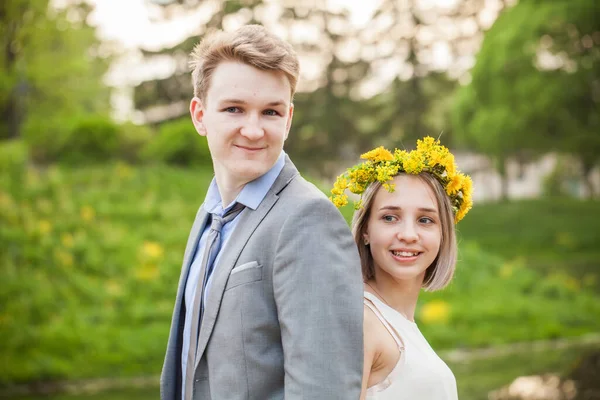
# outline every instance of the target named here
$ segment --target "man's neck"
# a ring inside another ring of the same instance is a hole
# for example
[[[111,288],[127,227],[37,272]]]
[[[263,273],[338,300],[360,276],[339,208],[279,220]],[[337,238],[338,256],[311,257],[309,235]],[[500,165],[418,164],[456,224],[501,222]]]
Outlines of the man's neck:
[[[227,207],[231,202],[233,202],[245,186],[248,183],[239,183],[229,182],[225,180],[220,179],[216,176],[216,181],[218,190],[221,198],[223,208]]]

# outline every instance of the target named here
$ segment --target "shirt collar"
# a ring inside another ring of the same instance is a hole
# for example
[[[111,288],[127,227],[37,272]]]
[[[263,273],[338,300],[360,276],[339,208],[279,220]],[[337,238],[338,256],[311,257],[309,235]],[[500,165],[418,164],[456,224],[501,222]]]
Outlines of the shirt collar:
[[[271,169],[261,176],[246,184],[233,202],[223,209],[221,198],[215,178],[211,181],[204,203],[204,207],[207,212],[221,215],[229,209],[236,203],[240,203],[249,208],[256,210],[282,170],[285,164],[285,152],[282,151],[277,160]]]

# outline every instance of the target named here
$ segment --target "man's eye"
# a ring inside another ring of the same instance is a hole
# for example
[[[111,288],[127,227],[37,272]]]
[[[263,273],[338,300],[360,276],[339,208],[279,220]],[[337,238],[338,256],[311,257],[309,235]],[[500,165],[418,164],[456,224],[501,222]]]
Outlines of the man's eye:
[[[231,113],[235,113],[240,112],[240,109],[237,107],[227,107],[224,111]]]
[[[273,110],[268,110],[264,111],[265,116],[266,115],[273,116],[277,116],[280,114],[277,111]]]

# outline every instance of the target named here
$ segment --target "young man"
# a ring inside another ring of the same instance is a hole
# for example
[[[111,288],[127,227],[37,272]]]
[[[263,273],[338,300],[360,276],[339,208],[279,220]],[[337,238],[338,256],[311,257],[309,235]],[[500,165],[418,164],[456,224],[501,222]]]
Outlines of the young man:
[[[232,33],[217,32],[205,38],[192,53],[194,95],[190,107],[193,124],[200,135],[206,137],[214,166],[215,177],[198,212],[187,243],[161,382],[161,400],[308,399],[358,399],[361,393],[362,361],[362,283],[359,258],[349,229],[341,215],[320,191],[302,178],[283,150],[293,116],[293,98],[299,71],[298,59],[290,45],[258,26],[246,26]]]

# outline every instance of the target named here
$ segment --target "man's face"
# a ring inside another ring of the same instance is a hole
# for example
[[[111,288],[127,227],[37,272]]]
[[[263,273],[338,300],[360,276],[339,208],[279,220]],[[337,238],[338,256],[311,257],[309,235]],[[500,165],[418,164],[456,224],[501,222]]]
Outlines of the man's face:
[[[213,72],[208,91],[203,102],[197,98],[192,99],[190,109],[194,125],[199,134],[207,137],[218,185],[225,185],[229,188],[238,188],[266,173],[275,163],[282,150],[290,128],[293,112],[293,106],[290,100],[290,83],[283,72],[263,71],[243,63],[227,61],[220,63]]]

